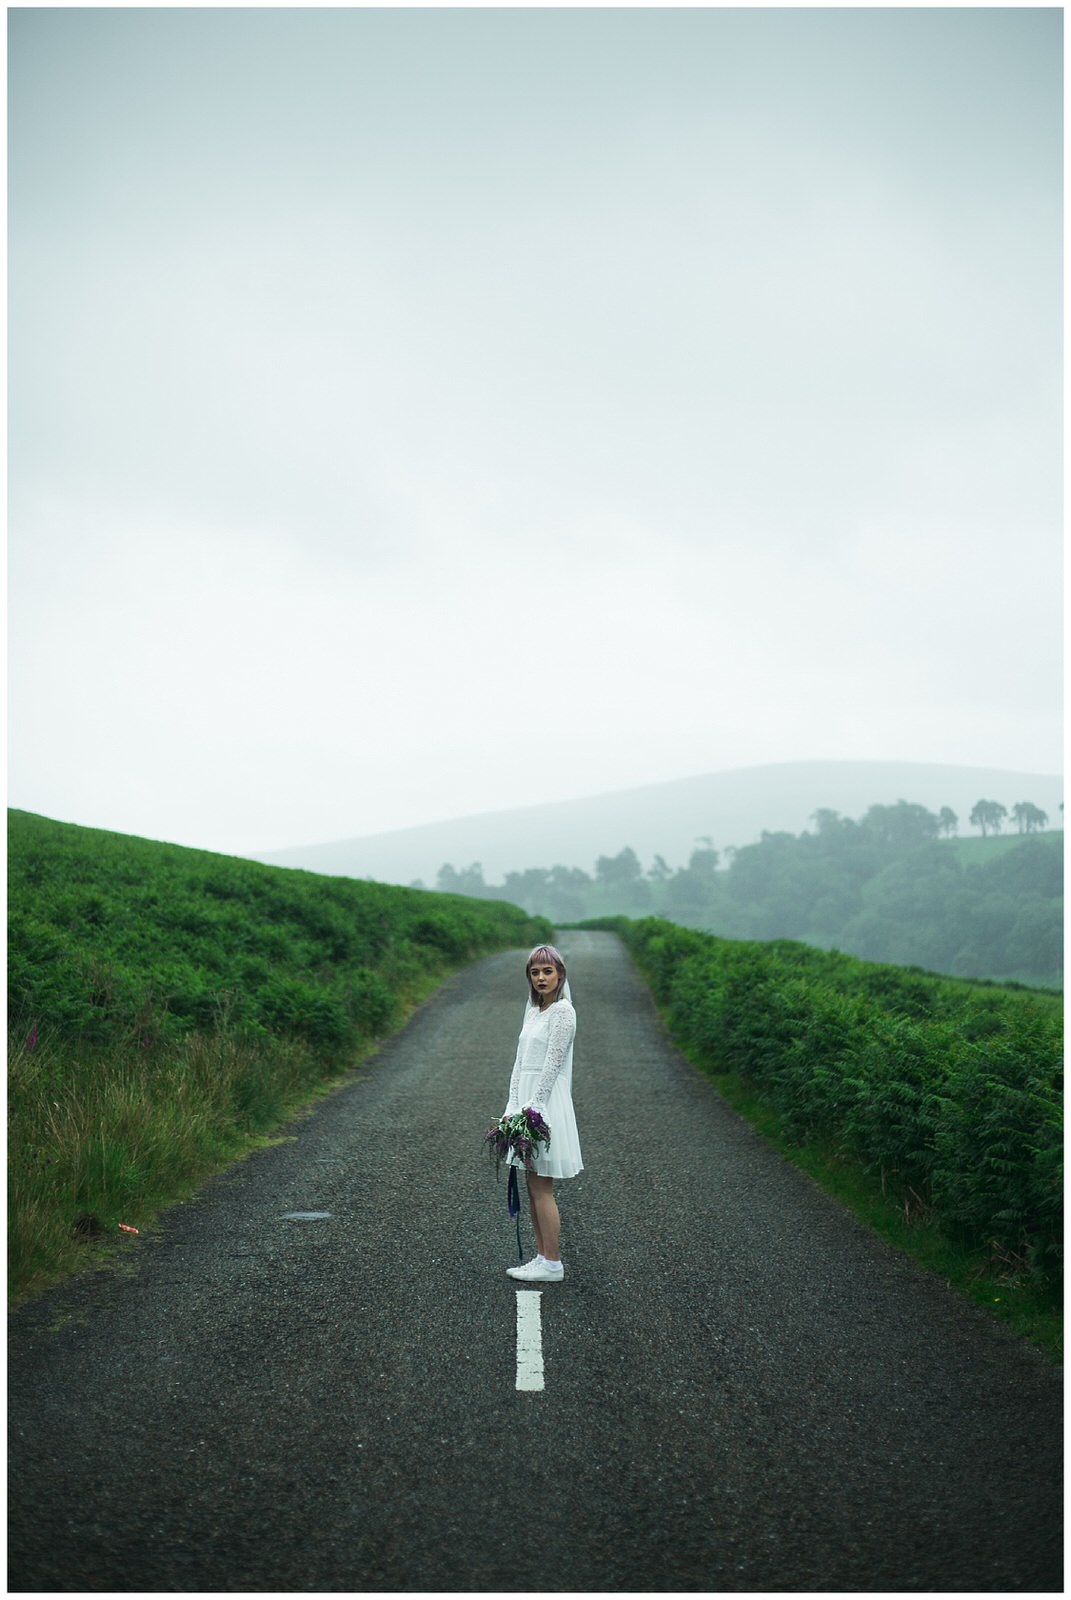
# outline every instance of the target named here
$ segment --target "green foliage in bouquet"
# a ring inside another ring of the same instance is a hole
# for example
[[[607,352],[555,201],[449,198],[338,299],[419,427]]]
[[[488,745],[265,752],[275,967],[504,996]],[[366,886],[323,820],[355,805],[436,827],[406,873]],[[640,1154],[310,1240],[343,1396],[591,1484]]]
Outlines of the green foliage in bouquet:
[[[535,1159],[542,1151],[550,1148],[551,1130],[539,1112],[530,1106],[509,1116],[504,1116],[491,1126],[484,1138],[484,1144],[495,1165],[496,1177],[503,1160],[513,1154],[527,1170],[535,1170]]]

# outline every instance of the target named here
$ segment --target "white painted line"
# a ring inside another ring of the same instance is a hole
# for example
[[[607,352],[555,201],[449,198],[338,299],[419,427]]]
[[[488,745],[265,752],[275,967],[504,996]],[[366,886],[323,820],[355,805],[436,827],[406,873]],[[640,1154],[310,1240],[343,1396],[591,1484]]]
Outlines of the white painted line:
[[[517,1357],[516,1390],[544,1390],[544,1382],[541,1325],[541,1292],[522,1289],[516,1292],[517,1308]]]

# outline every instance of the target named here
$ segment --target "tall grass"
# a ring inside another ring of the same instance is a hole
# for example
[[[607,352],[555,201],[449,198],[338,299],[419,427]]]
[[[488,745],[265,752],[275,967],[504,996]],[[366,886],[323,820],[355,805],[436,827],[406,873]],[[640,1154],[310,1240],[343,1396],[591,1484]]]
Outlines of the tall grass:
[[[319,876],[66,825],[14,811],[9,817],[9,1291],[17,1298],[69,1273],[105,1242],[121,1240],[120,1223],[140,1228],[161,1205],[183,1197],[209,1174],[271,1135],[283,1120],[354,1067],[451,971],[484,952],[540,942],[550,936],[550,925],[509,905]]]
[[[87,1045],[73,1049],[59,1037],[39,1031],[15,1044],[10,1052],[9,1175],[9,1283],[16,1294],[54,1280],[84,1263],[89,1244],[119,1235],[119,1224],[140,1225],[160,1206],[190,1193],[197,1183],[252,1146],[323,1081],[323,1070],[307,1044],[291,1038],[250,1040],[223,1033],[193,1035],[149,1049]]]

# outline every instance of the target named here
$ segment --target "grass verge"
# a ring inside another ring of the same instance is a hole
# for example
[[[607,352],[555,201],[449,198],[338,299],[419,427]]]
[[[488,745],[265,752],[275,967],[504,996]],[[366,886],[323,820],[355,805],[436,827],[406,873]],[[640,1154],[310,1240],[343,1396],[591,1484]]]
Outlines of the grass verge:
[[[872,1231],[1041,1348],[1057,1363],[1063,1360],[1063,1312],[1029,1277],[1022,1262],[965,1249],[939,1228],[921,1205],[909,1212],[882,1189],[881,1178],[863,1171],[840,1151],[819,1141],[797,1142],[786,1129],[784,1118],[749,1082],[732,1073],[712,1073],[687,1050],[681,1052],[712,1080],[719,1093],[774,1149],[855,1214]]]
[[[346,1084],[382,1041],[372,1038],[356,1048],[345,1067],[326,1070],[307,1044],[292,1038],[241,1039],[222,1032],[162,1043],[152,1051],[85,1046],[73,1054],[68,1043],[40,1034],[11,1048],[8,1187],[9,1307],[17,1305],[89,1266],[117,1260],[133,1243],[120,1224],[146,1232],[162,1208],[190,1197],[207,1178],[248,1155],[279,1141],[279,1129]],[[440,970],[412,981],[399,1001],[394,1024],[399,1029],[446,977]]]
[[[284,869],[11,811],[8,820],[8,968],[9,1028],[8,1171],[9,1294],[17,1301],[114,1251],[162,1207],[188,1196],[205,1178],[277,1136],[281,1125],[340,1083],[451,974],[478,957],[539,942],[550,935],[550,925],[508,904]]]
[[[1057,997],[871,963],[787,941],[731,942],[655,919],[597,923],[620,936],[649,985],[673,1041],[784,1154],[852,1208],[872,1229],[1057,1357],[1061,1354],[1062,1268],[1062,1010]]]

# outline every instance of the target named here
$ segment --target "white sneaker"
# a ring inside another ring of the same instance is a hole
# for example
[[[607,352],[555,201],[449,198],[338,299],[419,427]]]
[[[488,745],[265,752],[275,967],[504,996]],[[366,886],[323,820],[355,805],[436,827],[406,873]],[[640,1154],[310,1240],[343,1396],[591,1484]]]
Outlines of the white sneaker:
[[[560,1260],[555,1262],[537,1259],[522,1266],[508,1269],[508,1275],[516,1279],[528,1282],[537,1281],[560,1281],[564,1275],[564,1267]]]
[[[537,1265],[541,1258],[536,1256],[525,1263],[508,1269],[506,1269],[509,1275],[515,1276],[519,1273],[525,1272]]]

